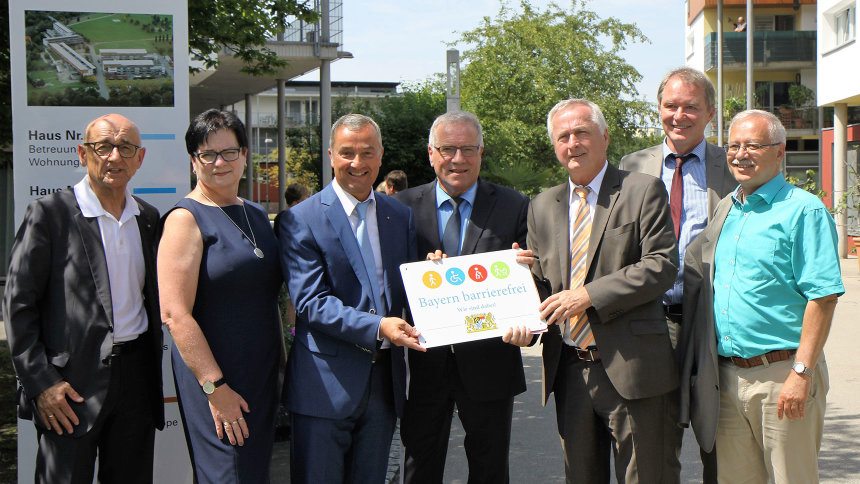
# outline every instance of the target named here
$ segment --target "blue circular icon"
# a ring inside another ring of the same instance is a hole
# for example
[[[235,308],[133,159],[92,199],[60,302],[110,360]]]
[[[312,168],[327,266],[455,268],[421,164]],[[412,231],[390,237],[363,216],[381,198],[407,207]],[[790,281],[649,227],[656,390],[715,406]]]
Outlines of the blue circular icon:
[[[462,284],[465,280],[465,273],[461,269],[457,268],[450,268],[446,273],[446,278],[449,283],[453,285],[458,285]]]

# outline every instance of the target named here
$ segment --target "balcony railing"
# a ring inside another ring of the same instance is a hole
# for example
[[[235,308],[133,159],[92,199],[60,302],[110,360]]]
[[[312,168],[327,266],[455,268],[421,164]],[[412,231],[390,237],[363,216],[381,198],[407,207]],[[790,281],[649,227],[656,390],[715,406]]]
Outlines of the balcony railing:
[[[329,0],[329,25],[328,27],[329,39],[320,39],[320,25],[317,23],[307,23],[296,20],[290,23],[287,27],[284,34],[284,41],[313,44],[317,42],[338,44],[338,50],[342,50],[343,40],[343,11],[342,0]],[[320,2],[317,0],[314,3],[315,10],[320,11]]]
[[[754,63],[758,65],[765,65],[782,62],[810,63],[814,65],[816,58],[816,31],[755,31],[753,35],[753,55]],[[737,67],[746,63],[746,32],[725,32],[723,39],[723,63],[726,68]],[[717,68],[717,32],[707,34],[705,41],[705,71]]]
[[[779,119],[787,131],[796,130],[818,130],[818,107],[811,107],[797,108],[789,105],[785,105],[772,109],[757,107],[755,108],[771,112]],[[706,137],[711,137],[716,136],[716,121],[714,120],[708,126],[706,133]],[[724,120],[726,132],[732,119],[728,118]]]

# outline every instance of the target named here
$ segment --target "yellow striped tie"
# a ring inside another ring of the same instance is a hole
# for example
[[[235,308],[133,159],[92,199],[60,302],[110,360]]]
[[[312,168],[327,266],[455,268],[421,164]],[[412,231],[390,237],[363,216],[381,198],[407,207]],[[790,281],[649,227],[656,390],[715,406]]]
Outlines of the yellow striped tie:
[[[587,271],[587,256],[592,224],[586,199],[589,191],[589,187],[576,187],[574,191],[579,198],[579,203],[573,225],[571,241],[571,276],[569,288],[572,290],[583,286]],[[585,311],[569,318],[565,333],[565,338],[571,340],[576,347],[583,348],[593,345],[594,339]]]

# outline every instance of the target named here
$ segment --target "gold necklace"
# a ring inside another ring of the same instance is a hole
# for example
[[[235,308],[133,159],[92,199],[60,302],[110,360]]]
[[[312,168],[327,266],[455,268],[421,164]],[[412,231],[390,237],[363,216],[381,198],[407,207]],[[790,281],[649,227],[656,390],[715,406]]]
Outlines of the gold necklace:
[[[213,201],[200,189],[200,194],[218,208],[245,237],[254,247],[253,253],[260,259],[264,259],[264,253],[257,245],[255,235],[251,226],[244,203],[241,203],[246,220],[246,221],[251,232],[250,238],[223,209],[222,207]],[[242,201],[237,196],[237,200]]]

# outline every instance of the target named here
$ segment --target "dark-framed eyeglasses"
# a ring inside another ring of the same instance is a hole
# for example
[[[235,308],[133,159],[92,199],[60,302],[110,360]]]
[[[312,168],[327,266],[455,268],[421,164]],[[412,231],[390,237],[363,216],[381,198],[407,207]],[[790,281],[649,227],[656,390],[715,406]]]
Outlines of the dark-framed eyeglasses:
[[[434,149],[438,151],[444,158],[449,159],[455,157],[458,150],[461,152],[464,157],[471,157],[475,156],[478,152],[480,148],[479,146],[469,145],[467,146],[435,146]]]
[[[731,144],[724,145],[724,149],[728,155],[732,155],[736,154],[740,151],[743,150],[749,153],[754,153],[766,147],[779,145],[781,143],[778,142],[774,143],[763,144],[759,143]]]
[[[242,152],[241,148],[228,148],[220,151],[214,151],[196,152],[192,153],[200,162],[206,165],[214,164],[219,156],[226,162],[231,162],[237,160]]]
[[[128,143],[118,145],[108,142],[86,142],[82,144],[88,147],[94,151],[99,156],[103,158],[110,156],[114,149],[116,149],[122,158],[132,158],[141,147],[139,146]]]

